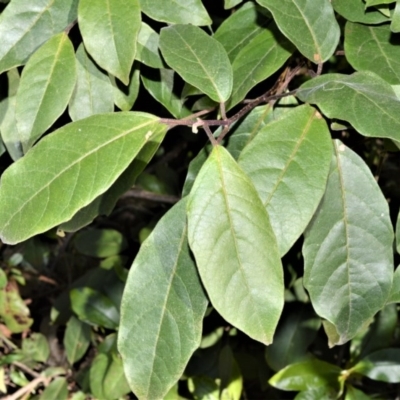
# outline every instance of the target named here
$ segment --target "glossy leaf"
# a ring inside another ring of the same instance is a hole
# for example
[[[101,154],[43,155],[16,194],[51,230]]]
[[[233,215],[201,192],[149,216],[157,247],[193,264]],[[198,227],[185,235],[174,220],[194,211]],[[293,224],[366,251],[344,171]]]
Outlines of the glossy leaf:
[[[2,39],[0,51],[0,73],[17,66],[25,64],[31,55],[44,43],[54,35],[65,29],[70,23],[76,19],[77,0],[38,0],[33,2],[29,0],[13,0],[0,15],[0,36]]]
[[[233,62],[237,55],[254,37],[263,32],[264,28],[272,21],[258,12],[258,8],[253,2],[247,2],[240,9],[231,14],[228,18],[224,20],[215,33],[214,38],[218,40],[224,47],[231,62]]]
[[[113,90],[108,76],[102,72],[90,58],[84,48],[82,43],[76,52],[77,78],[76,84],[69,105],[69,114],[72,120],[75,121],[96,114],[111,112],[114,110],[113,97]]]
[[[90,342],[90,333],[91,329],[89,325],[83,322],[72,316],[69,320],[67,324],[65,333],[64,338],[64,345],[68,362],[72,365],[73,364],[81,359],[86,352],[89,346]]]
[[[294,50],[289,42],[280,34],[278,29],[274,25],[264,29],[249,41],[249,43],[243,47],[237,55],[232,65],[233,73],[233,87],[232,94],[227,107],[231,108],[245,98],[250,89],[276,72],[286,61]]]
[[[333,54],[338,44],[340,36],[340,29],[335,17],[333,9],[329,0],[283,0],[279,1],[271,0],[256,0],[259,4],[265,7],[272,13],[276,23],[281,31],[298,49],[304,56],[315,63],[321,63],[327,61]]]
[[[269,381],[270,384],[275,387],[282,390],[297,391],[302,391],[326,386],[336,388],[339,386],[338,381],[342,369],[335,365],[316,359],[311,359],[305,361],[289,365],[285,368],[274,375]]]
[[[162,398],[179,379],[194,350],[200,345],[203,319],[207,305],[207,299],[204,292],[194,263],[191,258],[187,241],[186,212],[186,200],[178,203],[163,217],[143,244],[130,270],[122,301],[118,348],[123,358],[126,376],[133,392],[140,398],[156,399]]]
[[[331,0],[332,5],[335,11],[343,17],[349,21],[362,23],[369,24],[379,24],[390,20],[380,12],[375,9],[365,9],[365,3],[361,0]]]
[[[114,102],[119,109],[123,111],[127,111],[131,110],[137,98],[139,93],[140,83],[140,65],[136,62],[135,62],[132,69],[129,83],[127,86],[122,83],[110,74],[109,77],[113,88]]]
[[[160,39],[160,48],[167,64],[177,72],[183,79],[203,92],[216,102],[225,102],[230,96],[232,89],[232,68],[229,59],[225,50],[221,44],[198,27],[187,25],[175,25],[161,30]]]
[[[142,22],[140,30],[138,36],[138,41],[137,46],[136,59],[146,65],[153,68],[162,68],[165,66],[160,54],[159,49],[159,35],[147,24]]]
[[[305,105],[296,108],[285,114],[279,119],[266,125],[244,149],[239,158],[239,164],[253,182],[268,213],[276,236],[281,255],[285,254],[304,231],[312,217],[324,193],[331,159],[332,148],[329,129],[319,113],[312,107]]]
[[[65,32],[54,36],[39,49],[29,60],[23,71],[16,97],[16,111],[15,115],[19,137],[25,154],[33,144],[55,121],[64,111],[70,98],[76,82],[76,66],[73,46]]]
[[[190,247],[194,253],[199,272],[212,304],[227,321],[253,338],[265,344],[270,344],[283,307],[283,284],[282,267],[275,238],[266,212],[250,180],[232,158],[225,148],[216,146],[200,171],[190,193],[188,207],[188,227]]]
[[[321,111],[330,118],[337,118],[349,122],[361,135],[375,137],[385,137],[400,141],[400,102],[391,86],[383,79],[371,72],[355,72],[351,75],[329,74],[314,78],[302,85],[297,93],[297,97],[306,102],[317,104]]]
[[[41,400],[52,400],[56,399],[61,400],[67,400],[68,396],[68,389],[67,382],[66,378],[58,377],[52,381],[45,389],[41,394],[40,397]]]
[[[392,33],[388,25],[372,26],[348,22],[345,29],[345,39],[344,46],[346,58],[353,68],[359,71],[372,71],[388,82],[393,85],[400,84],[400,50],[399,41]]]
[[[139,0],[79,0],[78,17],[79,27],[82,35],[85,48],[97,63],[101,67],[111,74],[117,77],[126,85],[129,83],[129,76],[136,52],[136,44],[138,35],[141,25],[141,18]]]
[[[27,155],[10,166],[2,175],[0,190],[0,207],[3,211],[0,215],[0,238],[5,243],[17,243],[68,220],[79,210],[91,202],[108,189],[128,166],[146,143],[151,140],[152,135],[156,136],[166,131],[166,126],[159,124],[157,117],[143,113],[119,113],[97,115],[67,125],[43,139]],[[45,168],[46,165],[52,165],[51,169]],[[70,140],[65,140],[66,135]]]
[[[158,0],[140,0],[140,4],[142,11],[152,19],[170,24],[188,24],[200,26],[205,25],[211,25],[212,21],[202,3],[201,0],[175,0],[172,2],[161,2]]]
[[[387,203],[368,167],[359,157],[339,141],[335,141],[330,174],[325,194],[313,219],[306,232],[303,250],[305,265],[303,282],[310,295],[314,309],[323,318],[327,320],[326,328],[331,346],[345,343],[370,323],[373,315],[384,306],[390,293],[393,271],[393,257],[392,250],[393,234]]]
[[[88,287],[84,287],[70,290],[71,306],[73,311],[75,312],[79,319],[90,324],[111,329],[116,329],[119,324],[119,313],[117,308],[113,302],[108,297],[97,291]]]

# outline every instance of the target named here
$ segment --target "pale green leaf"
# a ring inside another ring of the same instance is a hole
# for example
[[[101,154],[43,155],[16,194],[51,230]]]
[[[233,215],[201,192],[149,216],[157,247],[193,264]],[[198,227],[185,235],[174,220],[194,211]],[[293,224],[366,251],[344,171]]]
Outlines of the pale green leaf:
[[[55,121],[64,111],[69,101],[76,82],[76,66],[73,46],[65,32],[54,36],[40,48],[36,52],[29,60],[23,71],[17,93],[15,115],[18,133],[25,154],[35,142]]]
[[[390,4],[395,2],[397,0],[365,0],[366,6],[367,7],[376,6],[374,5]]]
[[[157,21],[165,22],[169,24],[189,24],[197,26],[207,25],[211,25],[212,21],[203,5],[201,0],[175,0],[172,2],[167,2],[156,0],[140,0],[140,5],[143,12],[151,18]]]
[[[32,53],[51,37],[65,29],[70,23],[76,19],[77,0],[13,0],[0,15],[0,35],[1,39],[0,56],[0,73],[17,66],[25,64]]]
[[[399,33],[400,31],[400,1],[397,1],[393,13],[390,28],[392,32]]]
[[[400,210],[397,218],[396,227],[396,248],[398,253],[400,254]]]
[[[345,28],[345,37],[344,46],[346,58],[353,68],[359,71],[372,71],[391,84],[396,85],[400,84],[400,46],[396,45],[396,40],[390,29],[389,25],[371,26],[356,23],[348,22]]]
[[[400,269],[398,265],[394,273],[393,279],[393,283],[390,296],[388,300],[388,303],[400,303]]]
[[[224,7],[225,9],[229,9],[234,7],[242,2],[244,0],[224,0]]]
[[[370,323],[374,315],[385,305],[391,290],[393,275],[393,255],[392,251],[393,231],[389,215],[388,205],[370,170],[361,158],[339,141],[335,141],[330,173],[325,194],[317,211],[305,234],[303,250],[305,265],[303,282],[309,293],[315,311],[324,319],[330,340],[330,345],[339,345],[347,342]]]
[[[211,37],[201,29],[197,27],[189,25],[175,25],[161,30],[160,39],[160,48],[167,64],[177,72],[185,81],[198,88],[212,99],[218,102],[225,102],[230,96],[232,89],[232,68],[226,52],[223,46],[218,41]]]
[[[122,113],[96,115],[67,125],[41,140],[27,155],[10,166],[2,175],[0,189],[0,237],[3,242],[13,244],[45,231],[72,218],[75,213],[108,189],[129,165],[144,145],[152,136],[166,131],[167,127],[159,123],[157,117],[143,113]]]
[[[328,74],[312,79],[301,86],[297,93],[297,97],[306,102],[317,104],[321,111],[330,118],[335,118],[349,122],[361,135],[375,137],[385,137],[400,141],[400,101],[390,84],[372,72],[364,71],[351,74],[353,75]]]
[[[283,34],[293,43],[304,56],[315,63],[321,63],[327,61],[334,53],[338,44],[340,36],[340,29],[335,17],[333,8],[329,0],[256,0],[259,4],[265,7],[272,13],[276,23]]]
[[[383,22],[387,22],[388,18],[378,11],[374,9],[365,9],[365,3],[361,0],[331,0],[332,5],[335,11],[349,21],[356,22],[368,24],[379,24]]]
[[[139,0],[79,0],[78,17],[79,26],[86,49],[99,66],[122,81],[126,86],[129,82],[129,77],[131,69],[136,53],[136,46],[138,34],[141,26],[141,18]]]
[[[284,114],[281,118],[266,125],[244,149],[239,158],[239,164],[253,182],[268,213],[276,236],[281,255],[285,254],[304,231],[311,219],[324,193],[330,165],[332,148],[329,129],[325,121],[315,109],[306,104]]]
[[[153,68],[162,68],[165,66],[160,54],[159,49],[159,35],[147,24],[142,22],[138,37],[137,50],[136,55],[136,59],[146,65]]]
[[[353,385],[346,384],[346,395],[345,400],[371,400],[371,397],[360,390],[352,386]]]
[[[195,349],[200,345],[203,318],[207,307],[207,299],[204,292],[194,263],[191,257],[187,241],[186,212],[186,199],[178,203],[163,217],[143,244],[130,270],[122,301],[118,347],[124,361],[125,372],[132,390],[141,399],[161,399],[180,378],[186,365]]]
[[[267,213],[253,185],[225,148],[216,146],[200,171],[189,196],[188,211],[189,243],[195,257],[199,272],[212,304],[224,319],[253,338],[265,344],[270,344],[282,310],[284,293],[282,267],[276,242]]]
[[[235,59],[240,50],[250,42],[252,38],[261,33],[271,20],[267,18],[258,12],[258,6],[252,2],[246,2],[240,9],[236,11],[223,21],[215,33],[214,38],[218,40],[224,47],[231,62]]]
[[[80,360],[86,352],[89,346],[90,342],[90,333],[91,329],[89,325],[79,320],[72,315],[67,324],[64,337],[63,342],[65,349],[66,354],[68,361],[71,365]]]
[[[66,378],[58,377],[57,377],[49,384],[41,394],[40,397],[41,400],[55,400],[53,399],[62,400],[67,400],[68,396],[68,389],[67,382]]]
[[[233,75],[233,88],[230,100],[227,105],[228,109],[242,101],[250,90],[260,82],[269,77],[281,67],[291,55],[294,49],[291,45],[280,33],[272,23],[268,28],[264,28],[261,32],[254,36],[240,51],[235,58],[232,65]]]

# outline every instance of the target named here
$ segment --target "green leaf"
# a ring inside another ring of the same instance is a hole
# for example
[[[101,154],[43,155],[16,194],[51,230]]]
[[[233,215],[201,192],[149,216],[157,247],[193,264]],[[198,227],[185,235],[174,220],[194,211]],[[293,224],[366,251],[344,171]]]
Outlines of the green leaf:
[[[198,27],[187,25],[175,25],[161,30],[160,39],[160,49],[168,65],[172,68],[186,81],[199,89],[207,95],[213,100],[219,102],[224,102],[230,97],[232,89],[232,68],[229,59],[225,50],[221,44]]]
[[[399,33],[400,31],[400,1],[397,1],[393,12],[392,19],[391,23],[390,28],[392,32]]]
[[[60,32],[66,28],[66,26],[76,19],[77,0],[39,0],[33,2],[29,0],[13,0],[0,15],[0,35],[1,39],[0,58],[0,73],[17,66],[25,64],[31,55],[38,48],[55,34]]]
[[[225,9],[229,9],[234,7],[242,2],[244,0],[224,0],[224,7]]]
[[[396,227],[396,248],[398,253],[400,254],[400,210],[397,218]]]
[[[81,321],[72,315],[67,324],[63,342],[65,348],[67,359],[71,365],[78,361],[83,357],[87,350],[89,346],[90,342],[90,335],[91,329],[89,325]]]
[[[400,102],[391,86],[383,79],[371,72],[355,72],[351,75],[328,74],[312,79],[301,86],[297,93],[297,97],[306,102],[317,104],[321,111],[330,118],[337,118],[349,122],[361,135],[375,137],[385,137],[400,141]]]
[[[203,319],[207,305],[207,299],[204,292],[194,263],[190,254],[187,242],[186,211],[186,199],[178,203],[163,217],[143,244],[130,270],[122,301],[118,347],[124,361],[125,372],[131,388],[138,398],[161,399],[180,378],[189,359],[196,348],[200,345]]]
[[[74,88],[76,80],[76,66],[73,46],[65,32],[54,36],[40,48],[36,52],[29,60],[22,74],[16,97],[16,110],[15,115],[20,140],[25,154],[33,144],[55,121],[64,111],[68,103]]]
[[[293,308],[289,308],[289,313],[285,315],[284,319],[281,319],[276,332],[276,338],[272,344],[266,348],[266,359],[269,365],[274,371],[278,371],[293,363],[301,361],[308,356],[306,354],[309,345],[313,342],[321,325],[321,321],[312,310],[309,305],[305,304],[294,303]]]
[[[151,18],[157,21],[164,22],[171,24],[189,24],[197,26],[211,25],[212,21],[203,5],[201,0],[175,0],[172,2],[161,2],[158,0],[140,0],[140,5],[143,12]]]
[[[120,110],[125,111],[131,110],[137,98],[139,93],[140,83],[140,63],[135,62],[132,69],[129,83],[127,86],[122,83],[110,74],[109,76],[113,89],[114,98],[114,102]]]
[[[388,300],[388,303],[400,303],[400,269],[398,265],[394,273],[393,279],[393,283],[390,296]]]
[[[346,343],[370,323],[373,315],[384,306],[389,295],[392,283],[393,267],[393,257],[392,250],[393,234],[387,202],[369,169],[363,160],[339,141],[335,141],[330,173],[325,194],[317,211],[305,234],[303,253],[305,265],[303,282],[310,295],[314,309],[321,317],[326,319],[330,346]]]
[[[250,90],[253,87],[270,76],[280,68],[292,54],[293,48],[289,42],[282,36],[277,28],[273,25],[264,29],[249,41],[240,51],[237,55],[232,65],[233,73],[233,88],[231,97],[227,106],[228,109],[242,101]]]
[[[253,182],[268,213],[277,239],[280,254],[284,255],[304,231],[311,219],[324,193],[331,159],[332,148],[329,129],[319,113],[313,108],[307,105],[303,105],[288,112],[279,119],[265,126],[242,152],[238,162]]]
[[[159,51],[159,35],[147,24],[142,22],[138,37],[137,50],[136,55],[136,59],[146,65],[153,68],[163,68],[165,65],[162,59],[161,55]]]
[[[256,4],[249,2],[244,4],[241,8],[233,13],[227,18],[224,20],[215,33],[214,38],[218,40],[224,47],[231,62],[233,62],[237,55],[254,37],[263,32],[265,27],[270,23],[271,19],[266,18],[262,14],[258,12],[258,8]]]
[[[397,0],[365,0],[366,6],[367,7],[376,6],[374,5],[389,4],[393,3]]]
[[[352,386],[353,385],[346,384],[346,395],[345,400],[371,400],[371,397],[360,390]]]
[[[147,113],[122,113],[96,115],[67,125],[41,140],[27,155],[10,166],[2,175],[0,190],[0,238],[5,243],[17,243],[69,220],[79,210],[91,202],[108,189],[129,165],[145,144],[155,136],[165,133],[167,127],[158,122],[158,118]],[[44,165],[52,165],[51,169],[40,167]]]
[[[300,52],[307,58],[315,63],[321,63],[327,61],[334,53],[338,44],[340,36],[340,29],[335,17],[333,8],[329,0],[256,0],[259,4],[265,7],[272,13],[276,23],[281,31],[289,40],[293,42]]]
[[[66,378],[58,377],[51,382],[41,394],[40,397],[41,400],[55,400],[53,399],[62,400],[67,400],[68,396],[68,391],[67,382]]]
[[[354,366],[351,370],[352,372],[356,372],[375,380],[390,383],[400,383],[400,349],[396,348],[385,348],[387,349],[379,350],[370,354]]]
[[[292,364],[275,374],[269,381],[270,384],[278,389],[292,391],[302,391],[327,386],[335,388],[339,387],[338,379],[340,376],[341,370],[338,366],[316,359],[312,359],[297,363]]]
[[[383,22],[387,22],[389,19],[377,10],[371,9],[365,9],[365,3],[361,0],[355,0],[351,1],[347,0],[331,0],[332,5],[335,11],[347,20],[354,22],[358,22],[368,24],[379,24]]]
[[[69,104],[69,114],[72,120],[75,121],[96,114],[111,112],[114,110],[113,97],[113,90],[108,76],[102,72],[90,58],[84,48],[82,43],[76,52],[77,78],[76,85]]]
[[[346,58],[353,68],[359,71],[372,71],[391,84],[394,85],[400,84],[400,46],[396,45],[399,41],[391,31],[389,25],[371,26],[348,22],[345,29],[345,39],[344,46]]]
[[[32,334],[29,338],[23,339],[22,346],[22,352],[25,358],[28,358],[28,362],[35,361],[45,363],[48,359],[50,354],[50,350],[49,343],[47,339],[43,334],[37,332]]]
[[[126,85],[129,83],[129,76],[136,52],[136,46],[138,34],[141,26],[141,17],[139,0],[79,0],[78,17],[79,26],[86,49],[96,62],[101,67],[111,74],[117,77]]]
[[[221,383],[220,387],[221,393],[220,400],[240,400],[243,387],[243,380],[240,369],[234,357],[231,347],[227,345],[222,348],[222,349],[219,355],[218,366],[219,375],[221,379]]]
[[[70,290],[71,308],[75,312],[79,319],[90,324],[110,329],[116,329],[119,324],[119,312],[116,306],[108,297],[97,291],[88,287],[84,287]]]
[[[194,253],[199,272],[212,304],[225,320],[240,329],[252,338],[260,341],[265,344],[270,344],[282,310],[284,292],[282,267],[275,238],[265,209],[252,183],[236,163],[225,148],[216,146],[200,171],[190,193],[188,207],[188,227],[190,247]]]

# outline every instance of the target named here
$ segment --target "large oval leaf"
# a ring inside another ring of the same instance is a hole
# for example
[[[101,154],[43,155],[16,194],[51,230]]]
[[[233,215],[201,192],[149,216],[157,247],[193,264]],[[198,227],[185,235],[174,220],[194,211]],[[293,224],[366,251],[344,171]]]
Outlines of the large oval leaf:
[[[137,37],[141,26],[141,18],[139,0],[79,0],[78,17],[79,26],[86,49],[89,53],[98,64],[107,71],[119,78],[126,86],[129,82],[129,76],[136,52]]]
[[[312,79],[301,86],[297,93],[297,97],[306,102],[317,104],[324,114],[331,118],[335,118],[348,121],[361,135],[375,137],[385,137],[400,141],[400,102],[392,88],[386,81],[373,73],[365,71],[366,72],[357,72],[351,75],[333,74],[328,74]]]
[[[13,0],[0,15],[0,35],[1,39],[0,54],[0,73],[13,67],[25,64],[31,54],[52,36],[66,28],[76,17],[77,0]]]
[[[232,89],[232,68],[227,53],[221,44],[216,40],[208,35],[201,29],[197,27],[189,25],[175,25],[161,30],[160,39],[160,49],[168,65],[181,75],[184,80],[196,87],[206,94],[212,99],[218,102],[225,102],[230,96]]]
[[[195,349],[199,346],[201,340],[202,322],[208,302],[204,292],[194,263],[191,257],[187,241],[186,210],[186,200],[182,200],[173,207],[158,223],[152,233],[143,244],[130,270],[122,301],[118,347],[123,358],[126,376],[133,391],[140,399],[162,399],[181,376],[186,365]]]
[[[373,9],[365,10],[365,3],[361,0],[351,0],[353,1],[345,0],[332,0],[331,2],[334,9],[337,13],[344,17],[347,21],[358,22],[368,24],[378,24],[389,21],[389,18],[379,11]]]
[[[286,253],[303,232],[313,215],[324,193],[330,165],[332,148],[329,129],[319,113],[312,107],[304,105],[284,114],[281,118],[266,125],[242,152],[239,158],[239,164],[247,174],[253,182],[268,212],[277,240],[281,255]]]
[[[270,224],[267,213],[253,185],[225,148],[216,146],[200,171],[191,190],[188,206],[188,219],[189,239],[203,283],[214,307],[226,320],[253,338],[265,344],[270,344],[283,307],[283,276],[281,263],[275,237]]]
[[[16,98],[16,117],[18,133],[25,153],[33,144],[55,121],[65,110],[74,88],[76,80],[76,66],[73,46],[65,32],[54,36],[39,49],[29,60],[23,71]]]
[[[27,155],[10,166],[2,175],[0,189],[0,237],[3,242],[13,244],[45,231],[69,219],[80,209],[88,204],[108,189],[127,167],[147,141],[151,140],[151,136],[165,131],[167,127],[159,123],[157,117],[142,113],[122,113],[97,115],[69,124],[41,140]]]
[[[284,35],[292,41],[303,55],[315,63],[321,63],[327,61],[333,54],[338,44],[340,36],[340,29],[335,17],[334,12],[329,0],[257,0],[258,3],[271,11],[278,26]]]
[[[140,0],[140,4],[143,12],[148,15],[152,19],[170,24],[188,24],[201,26],[204,25],[211,25],[212,21],[202,3],[201,0],[175,0],[172,2],[168,2],[156,0]]]
[[[375,313],[384,306],[391,290],[393,271],[393,255],[392,251],[393,231],[389,215],[388,205],[368,167],[359,157],[339,141],[335,141],[333,157],[326,192],[313,220],[306,232],[303,252],[305,263],[304,284],[310,295],[313,306],[317,313],[328,321],[327,327],[331,346],[344,343],[351,339],[370,322]]]
[[[362,71],[372,71],[393,85],[400,84],[400,48],[398,39],[398,35],[394,35],[391,31],[389,25],[371,26],[348,22],[345,29],[345,36],[344,47],[347,61],[357,70]]]

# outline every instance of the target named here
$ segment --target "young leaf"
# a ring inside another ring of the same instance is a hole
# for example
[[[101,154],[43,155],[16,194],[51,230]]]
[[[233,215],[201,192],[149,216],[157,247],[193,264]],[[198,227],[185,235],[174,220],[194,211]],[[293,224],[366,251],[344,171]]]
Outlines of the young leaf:
[[[22,0],[13,0],[0,15],[0,35],[1,39],[0,56],[0,73],[17,66],[25,64],[32,53],[55,34],[59,33],[67,27],[67,25],[76,19],[77,0],[42,0],[38,1]]]
[[[335,141],[333,157],[326,192],[316,213],[306,232],[303,250],[305,265],[303,282],[310,295],[313,306],[319,315],[327,320],[326,327],[331,346],[345,343],[352,338],[370,322],[375,313],[385,305],[391,290],[393,274],[393,256],[392,251],[393,231],[389,215],[388,205],[373,176],[363,160],[339,141]]]
[[[265,344],[270,344],[282,310],[284,289],[282,267],[276,242],[266,211],[253,185],[225,148],[216,146],[200,171],[190,193],[188,207],[188,227],[190,247],[194,253],[199,272],[212,304],[225,319],[251,337]]]
[[[327,61],[333,54],[338,44],[340,36],[340,29],[335,17],[334,12],[329,0],[256,0],[259,4],[265,7],[272,13],[276,23],[284,35],[293,43],[304,56],[315,63],[321,63]]]
[[[303,105],[288,112],[279,119],[266,125],[244,149],[239,158],[239,164],[253,182],[268,213],[277,239],[280,254],[284,255],[303,232],[313,215],[324,193],[331,159],[332,147],[329,129],[319,113],[313,108],[307,105]]]
[[[352,73],[352,75],[328,74],[312,79],[301,86],[296,96],[303,101],[318,105],[322,112],[330,118],[335,118],[348,121],[361,135],[375,137],[385,137],[400,141],[400,102],[390,84],[370,71]]]
[[[74,91],[71,98],[68,109],[70,117],[74,121],[96,114],[112,112],[114,108],[113,103],[113,90],[107,75],[100,71],[85,51],[83,44],[81,44],[76,52],[77,68],[77,79]]]
[[[374,26],[370,26],[349,22],[347,22],[345,30],[345,37],[344,46],[346,58],[353,68],[359,71],[372,71],[391,84],[394,85],[400,84],[400,47],[395,44],[396,37],[392,33],[388,25]]]
[[[122,113],[96,115],[67,125],[43,139],[24,157],[13,164],[3,173],[0,188],[0,238],[5,243],[17,243],[68,220],[79,210],[91,202],[98,196],[106,191],[129,165],[144,145],[152,136],[166,131],[167,127],[159,123],[157,117],[143,113]]]
[[[212,21],[202,3],[201,0],[175,0],[172,2],[161,2],[158,0],[140,0],[140,4],[142,11],[152,19],[170,24],[189,24],[197,26],[207,25],[211,25]]]
[[[54,36],[39,49],[35,53],[29,60],[23,71],[16,97],[16,118],[19,137],[25,154],[31,148],[34,143],[54,122],[64,111],[68,103],[74,88],[76,80],[76,66],[73,46],[65,32]]]
[[[264,29],[249,41],[247,45],[243,47],[237,55],[232,65],[233,73],[233,88],[231,97],[227,105],[228,109],[242,101],[250,90],[257,84],[270,76],[280,68],[290,56],[294,49],[291,45],[280,33],[276,26],[272,25]]]
[[[89,346],[90,342],[90,333],[91,329],[89,325],[81,321],[72,315],[67,324],[63,342],[65,348],[66,354],[68,361],[71,365],[80,360],[86,352]]]
[[[138,37],[137,50],[136,55],[136,59],[146,65],[153,68],[162,68],[165,66],[160,54],[159,49],[159,35],[147,24],[142,22]]]
[[[154,399],[163,398],[180,377],[193,352],[200,344],[203,318],[207,307],[207,299],[204,292],[195,266],[190,254],[187,242],[186,211],[186,199],[178,203],[163,217],[143,244],[130,270],[122,301],[118,348],[123,358],[126,375],[133,392],[140,398]]]
[[[385,16],[380,12],[376,10],[371,9],[367,10],[365,8],[365,3],[361,0],[352,1],[346,0],[331,0],[332,5],[335,11],[347,20],[353,22],[358,22],[366,24],[378,24],[389,21],[389,18]]]
[[[198,27],[187,25],[175,25],[161,30],[160,39],[160,48],[167,64],[177,72],[186,81],[199,89],[206,94],[213,100],[217,102],[225,102],[230,96],[232,89],[232,68],[229,59],[225,50],[221,44]]]
[[[126,85],[129,83],[129,76],[136,52],[137,37],[141,26],[141,18],[139,0],[79,0],[78,17],[79,27],[82,35],[85,47],[89,53],[98,64],[102,68],[119,79]]]

